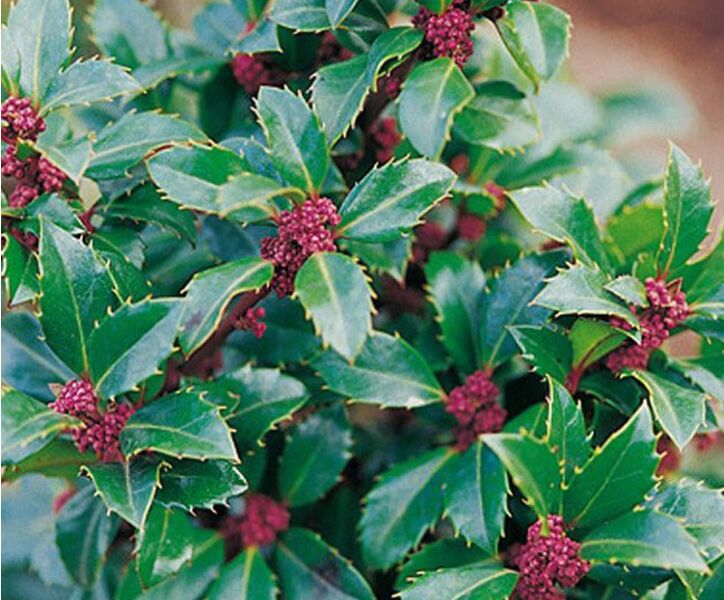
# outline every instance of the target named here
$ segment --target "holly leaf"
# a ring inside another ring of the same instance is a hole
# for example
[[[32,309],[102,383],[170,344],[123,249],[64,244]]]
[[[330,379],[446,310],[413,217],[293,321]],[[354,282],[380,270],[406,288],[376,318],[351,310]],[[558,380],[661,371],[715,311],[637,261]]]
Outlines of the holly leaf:
[[[573,351],[569,340],[563,333],[551,327],[522,325],[511,327],[509,331],[522,353],[522,357],[529,362],[534,370],[541,375],[549,375],[559,382],[564,383],[571,368]]]
[[[710,187],[704,178],[701,169],[692,163],[685,153],[675,145],[670,144],[664,190],[664,232],[656,261],[659,271],[665,274],[675,274],[684,266],[689,258],[697,252],[708,233],[708,226],[714,210]]]
[[[505,15],[494,22],[509,53],[523,73],[534,85],[537,91],[541,82],[551,79],[557,72],[568,53],[571,22],[569,16],[561,10],[547,3],[530,3],[523,0],[512,0],[505,5]]]
[[[551,186],[524,189],[512,192],[510,196],[518,209],[535,230],[542,232],[553,239],[570,245],[576,258],[587,266],[594,268],[598,265],[606,271],[611,267],[599,234],[592,208],[581,198],[576,198],[568,193]]]
[[[326,30],[331,28],[326,8],[326,0],[277,0],[272,5],[269,18],[280,25],[298,32],[306,31],[315,32]]]
[[[49,409],[45,404],[11,388],[4,388],[2,395],[2,401],[0,405],[2,416],[2,465],[18,463],[29,456],[40,450],[55,438],[61,431],[81,425],[79,420],[69,416],[59,414]]]
[[[591,454],[591,450],[586,432],[585,420],[581,408],[562,384],[549,379],[549,392],[547,430],[547,442],[556,455],[563,474],[563,481],[566,485],[572,478],[575,472],[586,463]]]
[[[5,466],[2,476],[2,483],[11,482],[29,474],[38,473],[48,478],[60,478],[72,481],[78,474],[81,467],[94,463],[97,459],[95,454],[92,450],[84,453],[80,453],[73,442],[62,438],[55,438],[36,452],[15,464]]]
[[[547,310],[531,305],[533,299],[544,286],[543,279],[552,272],[555,267],[562,262],[565,255],[561,252],[550,252],[540,255],[532,255],[521,259],[501,273],[499,277],[492,282],[490,292],[484,296],[481,309],[480,329],[482,357],[486,364],[493,366],[508,360],[515,352],[516,345],[508,330],[511,326],[540,324],[551,314]]]
[[[209,600],[224,600],[231,597],[241,600],[274,600],[279,596],[274,575],[267,565],[261,552],[258,547],[251,547],[246,549],[222,568],[219,577],[212,586],[209,592]]]
[[[594,452],[592,456],[572,479],[564,494],[563,501],[563,515],[566,522],[578,527],[587,529],[608,521],[630,510],[644,499],[644,495],[655,485],[654,475],[659,459],[655,451],[655,442],[650,413],[643,404],[624,425],[606,440],[605,444]]]
[[[184,75],[195,75],[219,69],[226,61],[223,57],[200,55],[198,56],[175,56],[145,64],[139,66],[132,71],[133,78],[137,81],[142,90],[151,90],[164,81]]]
[[[91,249],[58,227],[41,219],[41,234],[39,262],[41,295],[39,301],[41,312],[40,319],[46,342],[56,355],[77,374],[88,374],[90,366],[89,338],[97,322],[105,316],[107,309],[114,303],[110,279]]]
[[[474,99],[464,107],[454,120],[454,134],[466,143],[491,148],[500,152],[520,149],[535,142],[540,135],[537,116],[535,111],[523,92],[507,81],[488,81],[476,87]]]
[[[96,393],[102,398],[109,398],[134,389],[140,383],[158,371],[159,366],[172,352],[178,329],[182,310],[182,302],[177,299],[159,299],[124,305],[114,313],[106,317],[88,338],[88,346],[90,357],[90,374]]]
[[[184,352],[189,355],[197,349],[211,336],[218,326],[230,302],[239,294],[261,288],[271,280],[274,271],[272,263],[256,258],[244,258],[198,272],[193,277],[185,289],[184,307],[181,322],[180,344]]]
[[[626,339],[626,335],[620,330],[605,322],[593,319],[577,318],[569,334],[569,338],[573,351],[573,366],[580,371],[593,364],[618,346]]]
[[[331,390],[347,397],[354,402],[379,404],[384,407],[401,407],[412,408],[443,401],[445,394],[426,360],[402,338],[374,331],[366,340],[359,354],[351,364],[344,357],[329,351],[321,353],[312,361],[312,365]]]
[[[476,441],[459,459],[451,473],[444,491],[445,514],[451,519],[456,529],[470,542],[474,543],[490,555],[496,555],[499,540],[502,534],[506,507],[507,482],[503,465],[493,452],[480,441]]]
[[[201,462],[193,460],[180,460],[171,459],[167,462],[169,469],[163,473],[161,482],[162,486],[156,497],[156,502],[168,508],[179,508],[192,512],[197,508],[212,510],[219,504],[227,504],[229,498],[239,496],[247,490],[248,486],[246,480],[237,467],[229,462],[221,460],[209,460]]]
[[[90,141],[85,135],[76,139],[59,141],[50,139],[49,135],[41,134],[34,144],[34,148],[66,174],[70,180],[79,185],[84,174],[90,163],[92,150]],[[72,228],[78,227],[75,221]],[[61,225],[60,221],[56,220],[56,224]]]
[[[353,598],[363,600],[373,600],[375,597],[367,582],[348,560],[343,557],[333,548],[324,542],[320,536],[310,530],[299,528],[292,528],[282,536],[275,549],[275,561],[284,597],[293,600],[308,599],[310,594],[319,594],[332,598]]]
[[[88,466],[83,469],[90,477],[96,489],[109,511],[114,512],[138,529],[143,529],[157,490],[161,484],[161,472],[170,465],[154,457],[138,457],[130,461],[103,463]]]
[[[354,8],[358,1],[359,0],[325,0],[325,5],[330,23],[333,28],[341,24]]]
[[[518,572],[502,568],[499,564],[488,562],[481,562],[476,564],[454,568],[446,568],[424,575],[399,592],[401,600],[434,600],[440,597],[440,590],[444,590],[447,597],[459,599],[508,598],[512,593],[518,578]]]
[[[483,435],[483,442],[491,448],[505,466],[515,484],[523,494],[534,511],[542,520],[550,514],[557,514],[561,503],[561,495],[562,477],[556,456],[549,446],[526,432],[518,434],[503,433]]]
[[[679,448],[683,448],[693,437],[699,428],[705,421],[706,394],[694,389],[683,387],[653,373],[634,371],[630,374],[637,379],[646,389],[648,393],[649,402],[659,424]]]
[[[647,307],[648,303],[645,286],[635,277],[628,275],[623,275],[618,277],[606,285],[605,289],[612,293],[625,302],[629,304],[641,307]]]
[[[165,455],[181,458],[239,460],[231,436],[231,432],[221,416],[219,407],[203,399],[199,394],[188,389],[158,399],[140,409],[131,416],[120,435],[121,445],[124,455],[131,457],[146,450],[152,450]]]
[[[324,135],[318,119],[301,96],[295,94],[289,90],[262,86],[257,97],[256,110],[266,137],[271,159],[278,171],[289,184],[313,195],[319,191],[325,179],[329,166],[329,155]]]
[[[344,200],[339,212],[342,220],[336,231],[339,236],[355,240],[371,242],[385,242],[400,238],[401,234],[406,233],[421,222],[420,218],[450,191],[455,178],[454,173],[443,165],[420,159],[388,163],[380,168],[373,169],[354,187]]]
[[[86,175],[95,179],[109,179],[126,177],[130,169],[138,164],[150,153],[157,148],[174,142],[205,141],[206,137],[197,127],[176,117],[152,112],[135,113],[130,111],[114,123],[100,131],[93,145],[93,155]]]
[[[704,571],[708,568],[697,551],[693,539],[677,521],[666,515],[649,510],[641,510],[624,515],[613,521],[605,523],[594,530],[582,540],[579,554],[583,559],[606,562],[627,563],[643,566],[699,571]]]
[[[308,314],[310,314],[316,330],[323,340],[344,357],[350,360],[358,354],[367,336],[372,328],[370,315],[372,310],[371,293],[364,272],[361,267],[350,258],[342,254],[325,252],[315,254],[307,259],[297,274],[295,280],[295,292]]]
[[[371,568],[386,569],[398,561],[414,546],[418,544],[425,531],[438,521],[443,508],[443,485],[447,478],[447,472],[457,455],[449,449],[440,448],[398,464],[383,474],[366,497],[366,507],[360,523],[362,551],[365,562]]]

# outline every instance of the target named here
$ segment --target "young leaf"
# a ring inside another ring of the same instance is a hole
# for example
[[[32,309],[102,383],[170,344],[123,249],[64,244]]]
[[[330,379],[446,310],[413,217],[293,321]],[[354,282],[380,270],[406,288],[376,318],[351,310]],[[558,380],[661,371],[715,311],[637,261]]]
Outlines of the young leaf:
[[[162,397],[145,406],[132,415],[120,435],[122,451],[128,458],[147,450],[152,450],[168,456],[192,458],[203,460],[216,458],[238,461],[237,453],[232,440],[229,428],[221,417],[219,407],[204,400],[198,393],[189,390]]]
[[[556,74],[567,54],[571,23],[568,15],[561,10],[547,3],[532,3],[521,0],[512,0],[505,5],[505,16],[495,22],[502,39],[510,54],[526,77],[538,88],[541,82],[549,80]]]
[[[212,334],[220,322],[229,303],[240,293],[259,289],[270,281],[273,274],[273,264],[257,258],[244,258],[239,260],[228,262],[220,266],[197,272],[185,289],[186,294],[181,322],[180,345],[188,356],[201,346]]]
[[[582,541],[580,555],[583,559],[609,562],[630,563],[636,565],[698,571],[705,571],[707,567],[696,549],[693,539],[675,519],[648,509],[627,514],[613,521],[605,523],[586,536]]]
[[[293,528],[284,534],[275,549],[275,561],[284,597],[290,600],[303,600],[312,595],[331,598],[352,598],[362,600],[374,600],[374,595],[365,580],[349,561],[343,557],[333,548],[325,543],[320,536],[306,529]]]
[[[550,394],[547,427],[547,439],[548,443],[555,453],[562,468],[564,483],[569,483],[576,469],[581,467],[589,458],[591,454],[591,450],[586,433],[586,428],[583,413],[580,407],[561,383],[549,379]]]
[[[347,397],[355,402],[379,404],[384,407],[400,407],[413,408],[442,401],[445,395],[430,366],[416,350],[400,337],[374,331],[366,340],[360,353],[351,364],[341,356],[329,351],[321,353],[313,360],[312,365],[332,390]]]
[[[610,437],[602,447],[596,450],[581,470],[576,473],[565,491],[563,501],[563,515],[566,522],[578,527],[587,529],[614,518],[630,510],[643,500],[644,496],[654,485],[654,474],[659,461],[655,451],[655,441],[650,414],[646,406],[642,405],[626,424]]]
[[[521,491],[530,505],[539,517],[544,519],[550,514],[557,514],[561,503],[561,495],[562,477],[555,454],[548,445],[526,433],[517,434],[501,433],[484,435],[483,442],[491,448],[502,462],[510,474],[514,483]]]
[[[443,165],[421,159],[390,162],[378,169],[373,169],[351,190],[340,208],[341,222],[337,230],[338,235],[349,239],[370,242],[384,242],[399,239],[402,233],[407,233],[420,222],[421,217],[449,192],[455,178],[455,174]]]
[[[152,375],[157,371],[161,362],[171,354],[181,318],[182,304],[178,299],[158,299],[123,306],[113,314],[106,317],[88,338],[88,346],[90,357],[90,375],[97,394],[103,398],[109,398],[131,390],[138,384]]]
[[[671,143],[669,153],[664,192],[664,232],[657,258],[658,269],[665,274],[673,274],[683,267],[689,258],[697,252],[708,232],[708,226],[715,207],[711,199],[710,187],[704,178],[700,168],[693,164],[683,151]]]
[[[55,354],[77,374],[88,374],[90,366],[88,342],[97,321],[104,317],[109,306],[113,305],[113,296],[110,279],[90,248],[56,226],[41,219],[40,261],[40,280],[41,296],[39,301],[41,312],[40,320],[46,341]]]
[[[201,462],[192,460],[180,460],[170,459],[166,462],[170,468],[162,474],[161,488],[156,497],[157,503],[169,508],[180,508],[187,511],[192,511],[197,508],[204,508],[212,511],[217,504],[226,504],[229,498],[241,495],[248,487],[246,480],[237,467],[229,462],[220,460],[209,460]]]
[[[493,452],[480,441],[476,441],[460,458],[451,473],[444,492],[445,513],[452,521],[454,526],[470,542],[474,543],[490,555],[496,555],[499,540],[501,536],[506,508],[507,482],[503,465]]]
[[[133,460],[127,461],[104,463],[89,466],[84,469],[90,477],[99,495],[110,511],[114,512],[138,529],[143,529],[156,492],[160,485],[161,470],[168,467],[167,463],[152,457],[138,457]]]
[[[402,558],[408,550],[417,544],[426,530],[438,520],[443,507],[443,497],[442,486],[447,477],[447,472],[457,455],[448,449],[440,448],[398,464],[381,476],[366,498],[366,509],[360,522],[362,550],[365,563],[372,568],[386,569]]]
[[[272,571],[268,567],[262,554],[257,546],[246,549],[222,568],[219,578],[213,584],[209,592],[209,600],[225,600],[230,597],[239,600],[275,600],[278,596],[278,592]]]
[[[475,96],[475,91],[460,69],[450,58],[438,58],[433,60],[417,64],[407,78],[399,98],[399,120],[402,131],[417,151],[430,158],[438,158],[449,138],[449,134],[455,114],[464,108]]]
[[[705,421],[705,415],[706,395],[694,389],[683,387],[647,371],[635,371],[631,374],[647,389],[650,404],[658,422],[679,448],[683,448],[692,438],[699,428]]]
[[[337,404],[316,413],[297,426],[287,441],[280,462],[278,477],[279,490],[287,505],[291,507],[301,506],[318,500],[335,484],[351,455],[352,439],[350,425],[343,405]]]
[[[533,326],[524,325],[512,327],[508,330],[521,350],[523,358],[527,360],[535,371],[542,375],[549,375],[561,383],[565,383],[572,364],[572,350],[571,343],[567,337],[558,330],[543,326]]]
[[[2,418],[2,465],[17,463],[46,446],[57,434],[66,429],[80,425],[79,421],[72,417],[54,412],[41,402],[34,399],[14,389],[3,389],[1,406]]]
[[[482,562],[472,565],[455,568],[443,569],[427,574],[416,580],[408,587],[401,590],[400,595],[401,600],[438,600],[441,590],[445,590],[446,597],[453,599],[465,600],[501,598],[508,598],[513,591],[518,578],[518,572],[502,568],[497,564],[489,562]]]
[[[370,314],[372,310],[371,292],[362,268],[350,258],[341,254],[324,252],[312,255],[304,264],[297,274],[295,280],[295,291],[306,311],[310,314],[316,329],[326,343],[343,356],[350,360],[357,355],[372,327]]]
[[[303,98],[286,89],[262,87],[258,95],[256,109],[266,136],[271,158],[278,171],[290,185],[304,190],[310,194],[318,192],[324,182],[329,166],[329,155],[324,135],[318,120]]]

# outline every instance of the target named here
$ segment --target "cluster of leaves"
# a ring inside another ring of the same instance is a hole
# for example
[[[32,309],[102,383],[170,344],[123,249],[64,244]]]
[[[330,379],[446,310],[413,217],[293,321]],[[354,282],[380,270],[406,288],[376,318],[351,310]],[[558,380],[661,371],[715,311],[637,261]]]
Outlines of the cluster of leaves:
[[[8,10],[2,38],[2,98],[27,97],[47,127],[36,139],[16,141],[18,156],[42,156],[67,174],[63,189],[11,207],[3,181],[3,368],[2,372],[3,590],[11,598],[299,598],[463,598],[499,599],[513,596],[520,575],[510,557],[532,523],[559,514],[591,567],[575,592],[581,598],[715,599],[724,595],[724,504],[720,453],[699,454],[697,440],[718,440],[722,406],[722,245],[702,257],[713,211],[708,182],[686,155],[672,144],[663,178],[644,179],[625,169],[605,148],[627,131],[650,128],[653,98],[644,92],[592,98],[557,75],[568,52],[570,18],[551,4],[521,0],[475,0],[462,4],[476,22],[473,57],[462,68],[447,56],[430,58],[421,29],[404,24],[420,5],[372,0],[254,0],[207,3],[194,17],[192,31],[172,27],[139,0],[95,0],[77,44],[105,58],[80,58],[71,48],[71,12],[68,0],[21,0]],[[336,251],[313,253],[296,273],[292,297],[270,294],[276,264],[260,256],[261,239],[275,236],[282,212],[322,196],[334,201],[341,221],[332,229]],[[641,340],[649,278],[673,282],[686,296],[689,316],[671,333],[690,332],[686,358],[654,348],[645,368],[610,372],[604,358]],[[126,402],[136,408],[118,437],[123,460],[105,462],[77,448],[70,433],[82,423],[49,407],[65,384],[80,379],[90,382],[102,411]],[[455,443],[455,421],[446,409],[449,392],[476,371],[495,381],[508,417],[502,431],[485,433],[467,447]],[[271,544],[241,546],[237,527],[248,497],[263,494],[290,511],[292,525]],[[239,54],[273,75],[257,92],[238,85],[230,63]],[[377,154],[375,126],[392,118],[399,129],[390,160]],[[265,331],[258,337],[240,325],[252,307],[264,308]],[[419,0],[427,10],[442,15],[452,3]],[[385,90],[389,81],[401,83],[400,95]]]

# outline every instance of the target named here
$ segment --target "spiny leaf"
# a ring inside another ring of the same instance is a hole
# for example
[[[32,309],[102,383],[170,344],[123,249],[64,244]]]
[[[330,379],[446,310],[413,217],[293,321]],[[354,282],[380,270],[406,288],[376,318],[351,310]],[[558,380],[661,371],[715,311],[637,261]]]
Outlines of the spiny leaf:
[[[223,600],[234,597],[238,600],[276,600],[278,592],[273,573],[267,565],[259,548],[252,547],[246,549],[222,568],[219,578],[213,584],[209,592],[209,600]]]
[[[445,597],[451,600],[468,600],[492,598],[508,598],[512,592],[518,579],[518,573],[488,562],[483,562],[467,566],[440,570],[427,574],[416,580],[408,587],[401,590],[400,595],[401,600],[435,600],[440,598],[440,591],[445,589]]]

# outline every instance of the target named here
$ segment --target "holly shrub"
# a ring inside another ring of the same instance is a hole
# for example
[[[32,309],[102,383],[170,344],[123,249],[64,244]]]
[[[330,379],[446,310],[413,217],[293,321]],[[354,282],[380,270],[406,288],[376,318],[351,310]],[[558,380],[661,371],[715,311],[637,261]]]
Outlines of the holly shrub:
[[[96,0],[72,13],[68,0],[20,0],[8,9],[2,34],[3,274],[4,279],[2,437],[3,591],[8,599],[373,599],[612,599],[719,600],[724,597],[724,512],[721,440],[723,256],[711,224],[714,207],[708,183],[697,164],[672,143],[663,174],[650,177],[608,151],[623,135],[663,127],[645,93],[591,97],[564,77],[571,24],[568,15],[551,4],[521,0],[234,0],[203,5],[187,30],[173,27],[139,0]]]

